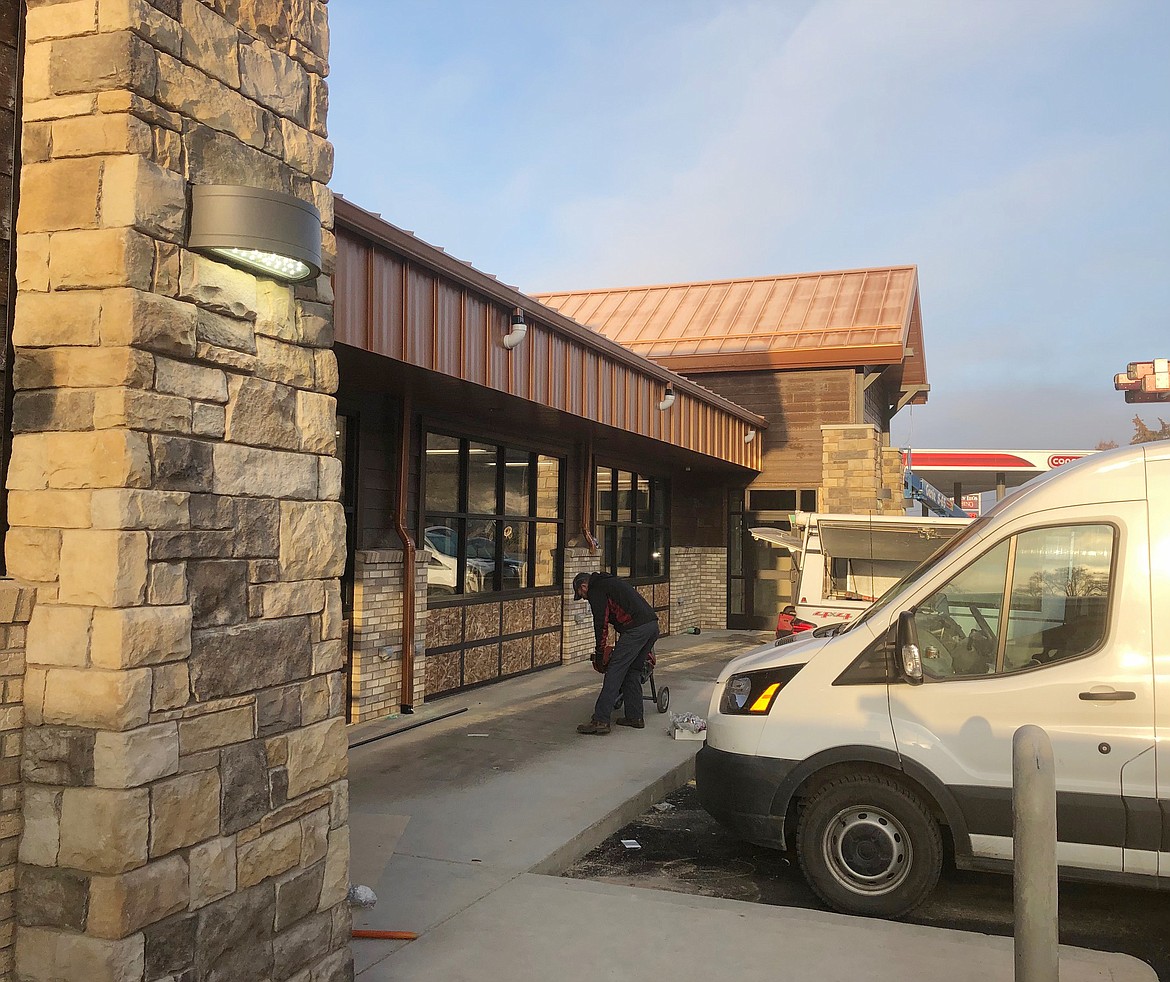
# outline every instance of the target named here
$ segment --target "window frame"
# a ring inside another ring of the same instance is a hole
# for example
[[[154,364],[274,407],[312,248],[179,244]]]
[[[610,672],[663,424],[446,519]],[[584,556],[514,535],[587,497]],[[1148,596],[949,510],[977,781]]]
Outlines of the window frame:
[[[1020,529],[990,544],[975,557],[951,574],[936,588],[930,589],[914,603],[912,610],[917,614],[927,599],[945,590],[955,579],[1006,544],[1007,554],[992,670],[981,674],[956,674],[937,676],[923,670],[923,684],[949,683],[1012,678],[1072,663],[1093,656],[1104,648],[1111,634],[1117,598],[1117,572],[1123,531],[1117,522],[1095,518],[1078,521],[1061,521]],[[1111,530],[1110,551],[1104,617],[1099,638],[1091,647],[1067,657],[1005,669],[1005,661],[1009,639],[1009,627],[1012,616],[1012,595],[1016,573],[1017,550],[1020,536],[1054,530],[1070,530],[1075,528],[1098,528]]]
[[[429,594],[429,607],[444,603],[558,592],[563,578],[563,558],[565,535],[565,488],[566,456],[522,442],[502,440],[424,424],[422,428],[419,488],[419,541],[422,548],[426,548],[427,529],[443,524],[457,541],[456,582],[452,595]],[[455,440],[457,445],[455,510],[427,508],[429,440],[432,436]],[[473,444],[494,449],[496,471],[494,512],[470,511],[470,480],[469,447]],[[470,532],[474,524],[492,528],[494,538],[490,589],[467,591]],[[527,539],[524,550],[525,584],[508,587],[505,582],[505,527],[510,523],[524,524]],[[528,513],[507,512],[508,494],[506,471],[509,456],[524,455],[528,469]],[[543,526],[556,528],[552,583],[539,586],[533,585],[537,574],[535,551],[539,540],[538,529]],[[555,517],[541,515],[540,484],[538,477],[541,459],[557,461],[557,479]]]
[[[668,582],[670,578],[670,559],[672,488],[669,478],[613,463],[595,461],[592,468],[593,519],[600,550],[601,570],[621,577],[636,585]],[[652,560],[656,537],[661,549],[661,571],[657,573],[639,572],[639,558],[643,551],[643,541],[649,537],[645,553]],[[622,492],[619,475],[632,476],[634,480],[629,505],[629,519],[619,517],[624,510],[620,496]],[[616,548],[623,532],[628,535],[630,564],[629,573],[619,572],[620,549]],[[609,471],[610,506],[607,512],[602,509],[602,491],[598,478],[601,471]],[[641,507],[639,496],[644,483],[646,490],[645,504]],[[661,522],[654,519],[661,505]]]

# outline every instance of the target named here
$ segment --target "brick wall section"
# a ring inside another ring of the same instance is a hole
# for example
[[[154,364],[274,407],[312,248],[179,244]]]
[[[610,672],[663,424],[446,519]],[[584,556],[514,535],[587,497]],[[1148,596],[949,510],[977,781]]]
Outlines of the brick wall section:
[[[11,576],[38,589],[28,629],[16,974],[25,982],[288,979],[336,982],[350,978],[344,660],[339,579],[345,558],[339,462],[334,455],[336,360],[332,350],[332,150],[326,138],[327,8],[322,0],[103,0],[98,4],[28,0],[14,370],[16,393],[6,556]],[[188,184],[244,184],[296,194],[322,211],[325,276],[296,288],[232,269],[187,251]]]
[[[890,459],[890,448],[884,446],[881,432],[877,427],[867,424],[827,425],[821,427],[823,444],[822,483],[819,493],[819,510],[824,513],[843,514],[900,514],[904,510],[900,472],[895,475]]]
[[[700,561],[700,579],[703,602],[700,626],[704,629],[727,629],[727,553],[725,548],[707,548],[702,550]]]
[[[588,660],[593,654],[595,642],[590,608],[586,602],[574,600],[572,596],[572,581],[579,572],[596,572],[599,567],[599,555],[588,548],[579,546],[566,548],[564,560],[564,577],[565,589],[563,606],[562,637],[562,658],[564,665]]]
[[[8,581],[0,581],[0,981],[7,982],[13,978],[16,911],[17,856],[22,823],[23,796],[20,780],[20,759],[23,736],[23,695],[26,629],[34,605],[35,592]]]
[[[350,690],[352,721],[356,723],[397,714],[402,709],[403,554],[401,550],[369,550],[356,552],[355,565]],[[421,550],[416,556],[413,706],[422,706],[425,690],[425,627],[427,619],[427,553]]]
[[[727,558],[725,549],[708,547],[673,547],[671,551],[671,632],[682,633],[697,627],[701,629],[725,629],[727,621]]]

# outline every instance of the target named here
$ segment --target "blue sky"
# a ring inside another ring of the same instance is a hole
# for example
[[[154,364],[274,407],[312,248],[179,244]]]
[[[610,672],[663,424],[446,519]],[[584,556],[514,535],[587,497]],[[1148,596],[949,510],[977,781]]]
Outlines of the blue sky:
[[[1111,382],[1130,360],[1170,357],[1170,4],[1162,0],[851,0],[745,2],[674,0],[495,0],[340,0],[331,4],[330,136],[337,150],[333,190],[527,293],[913,263],[918,265],[931,399],[894,417],[893,440],[918,447],[1092,448],[1102,439],[1128,443],[1135,411],[1154,427],[1170,406],[1127,406]]]

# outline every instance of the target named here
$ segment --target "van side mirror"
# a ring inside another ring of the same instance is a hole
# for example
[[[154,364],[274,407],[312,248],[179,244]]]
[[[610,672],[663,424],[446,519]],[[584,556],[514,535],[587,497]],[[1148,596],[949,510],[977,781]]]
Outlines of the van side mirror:
[[[904,680],[914,686],[923,683],[922,659],[918,643],[917,630],[913,610],[906,610],[899,614],[897,625],[897,647],[901,663],[901,673]]]

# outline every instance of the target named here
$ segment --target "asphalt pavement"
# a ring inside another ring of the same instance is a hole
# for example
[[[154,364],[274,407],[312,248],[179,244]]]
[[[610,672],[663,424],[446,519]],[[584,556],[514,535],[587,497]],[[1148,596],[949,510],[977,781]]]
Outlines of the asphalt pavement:
[[[646,730],[615,727],[609,736],[580,736],[574,726],[588,719],[601,678],[586,664],[555,669],[432,702],[414,715],[350,728],[351,880],[376,890],[377,906],[354,909],[354,928],[415,932],[414,941],[353,940],[355,971],[360,982],[525,982],[729,977],[856,982],[903,982],[907,978],[971,982],[1013,979],[1013,940],[986,935],[566,878],[556,875],[691,777],[697,742],[671,740],[666,716],[646,702]],[[671,711],[706,714],[712,682],[727,659],[758,644],[763,636],[739,631],[665,637],[657,644],[656,683],[670,687]],[[1154,971],[1133,957],[1061,946],[1061,982],[1156,982]]]

